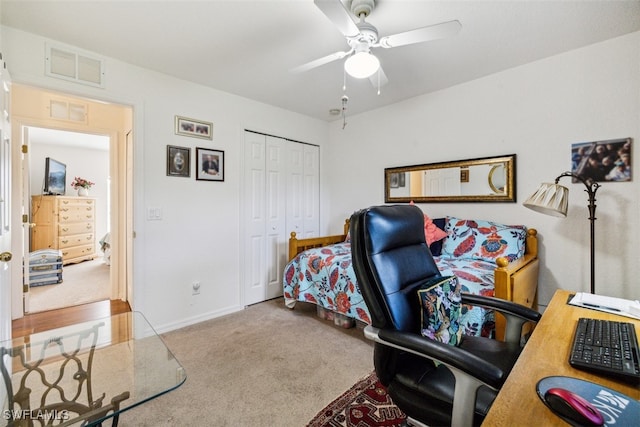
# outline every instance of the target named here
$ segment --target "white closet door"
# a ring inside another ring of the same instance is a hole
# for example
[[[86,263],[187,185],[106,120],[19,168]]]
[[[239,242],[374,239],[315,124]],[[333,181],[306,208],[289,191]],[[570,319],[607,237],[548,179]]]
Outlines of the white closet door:
[[[296,143],[288,141],[287,156],[287,200],[286,223],[286,228],[289,234],[295,230],[298,238],[304,238],[304,220],[303,205],[304,183],[304,144]]]
[[[244,202],[245,220],[244,257],[243,264],[244,272],[245,306],[283,295],[282,277],[288,258],[288,242],[291,231],[296,231],[300,238],[318,235],[319,221],[319,147],[294,142],[279,138],[245,131],[245,177]]]
[[[303,177],[303,192],[302,196],[303,208],[303,232],[305,238],[315,237],[319,237],[319,178],[320,174],[319,147],[305,144],[303,147],[304,164]]]
[[[266,272],[267,276],[265,296],[268,300],[283,295],[282,275],[287,259],[288,249],[286,227],[286,157],[287,141],[281,138],[266,136],[266,143],[266,253]]]
[[[266,228],[265,203],[266,180],[265,176],[266,166],[265,158],[266,150],[266,139],[264,135],[249,132],[245,132],[245,198],[244,202],[245,208],[245,258],[243,264],[245,279],[245,304],[249,305],[265,300],[266,265],[266,241],[265,232]]]

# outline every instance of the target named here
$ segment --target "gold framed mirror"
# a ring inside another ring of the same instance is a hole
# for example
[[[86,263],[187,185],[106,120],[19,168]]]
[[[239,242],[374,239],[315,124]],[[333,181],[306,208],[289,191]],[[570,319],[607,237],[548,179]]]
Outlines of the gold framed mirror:
[[[515,182],[516,154],[447,162],[388,168],[385,169],[385,203],[432,202],[516,202],[516,187]]]

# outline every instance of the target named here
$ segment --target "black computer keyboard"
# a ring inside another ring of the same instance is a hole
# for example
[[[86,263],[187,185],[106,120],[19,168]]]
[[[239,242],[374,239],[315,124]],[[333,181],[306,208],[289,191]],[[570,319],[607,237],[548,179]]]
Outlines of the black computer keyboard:
[[[573,367],[590,371],[608,376],[614,376],[636,382],[640,380],[640,365],[639,358],[640,352],[637,338],[633,324],[626,322],[621,322],[587,318],[580,318],[577,323],[569,362]]]

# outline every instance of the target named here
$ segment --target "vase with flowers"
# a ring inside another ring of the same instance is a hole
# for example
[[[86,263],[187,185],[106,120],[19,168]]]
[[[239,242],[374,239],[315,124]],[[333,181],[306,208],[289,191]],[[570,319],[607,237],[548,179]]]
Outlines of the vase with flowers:
[[[79,177],[75,177],[71,184],[71,188],[72,187],[78,191],[78,196],[88,196],[90,189],[95,183],[83,178]]]

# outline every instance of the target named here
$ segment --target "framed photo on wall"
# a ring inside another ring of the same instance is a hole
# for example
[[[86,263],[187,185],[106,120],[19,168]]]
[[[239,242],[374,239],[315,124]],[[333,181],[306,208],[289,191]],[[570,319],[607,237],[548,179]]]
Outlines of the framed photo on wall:
[[[190,148],[167,145],[167,176],[190,177]]]
[[[177,135],[181,135],[194,137],[212,140],[213,123],[202,121],[192,119],[180,116],[175,116],[175,132]]]
[[[460,182],[463,183],[468,183],[469,181],[469,169],[467,168],[460,168]]]
[[[627,182],[632,181],[632,138],[617,139],[588,142],[584,142],[572,144],[571,151],[571,171],[577,175],[592,179],[597,182]],[[574,177],[573,182],[578,182]]]
[[[393,188],[398,188],[399,186],[399,177],[400,173],[392,173],[390,176],[390,187]]]
[[[208,149],[196,147],[196,163],[197,167],[196,178],[198,180],[213,181],[224,181],[224,151]]]

